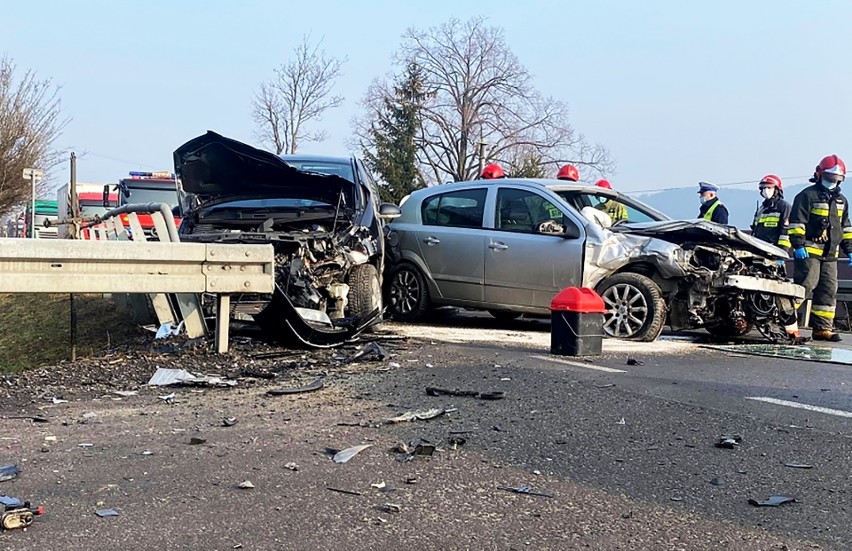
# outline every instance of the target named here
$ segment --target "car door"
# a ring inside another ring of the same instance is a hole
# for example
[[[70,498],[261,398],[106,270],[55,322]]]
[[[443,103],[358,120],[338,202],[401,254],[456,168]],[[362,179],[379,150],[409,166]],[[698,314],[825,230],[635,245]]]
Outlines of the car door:
[[[584,238],[582,227],[556,203],[561,201],[551,200],[537,190],[520,187],[500,186],[491,215],[493,222],[485,235],[485,301],[491,306],[509,306],[519,308],[548,308],[554,295],[565,287],[582,285]],[[577,238],[567,238],[564,229],[569,224]]]
[[[483,222],[488,188],[482,187],[455,191],[434,195],[424,199],[421,208],[422,227],[416,231],[417,241],[421,256],[428,268],[443,299],[459,302],[482,302],[484,294],[484,247]]]

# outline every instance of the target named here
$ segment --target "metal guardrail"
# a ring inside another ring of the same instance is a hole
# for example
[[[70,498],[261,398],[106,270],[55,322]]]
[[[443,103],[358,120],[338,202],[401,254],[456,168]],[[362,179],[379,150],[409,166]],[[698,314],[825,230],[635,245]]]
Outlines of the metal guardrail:
[[[160,323],[175,322],[181,317],[189,338],[207,335],[201,310],[198,293],[215,293],[217,298],[215,339],[217,351],[227,352],[230,311],[230,293],[272,293],[274,289],[274,253],[272,245],[248,245],[183,243],[177,242],[177,233],[171,212],[158,204],[130,205],[110,212],[112,217],[91,227],[87,234],[90,239],[72,240],[48,240],[0,238],[0,292],[17,293],[110,293],[149,294]],[[152,217],[160,242],[147,241],[135,212],[153,212]],[[124,227],[120,214],[126,214],[130,228]],[[170,301],[166,294],[174,295],[175,301]],[[177,304],[176,312],[171,303]]]

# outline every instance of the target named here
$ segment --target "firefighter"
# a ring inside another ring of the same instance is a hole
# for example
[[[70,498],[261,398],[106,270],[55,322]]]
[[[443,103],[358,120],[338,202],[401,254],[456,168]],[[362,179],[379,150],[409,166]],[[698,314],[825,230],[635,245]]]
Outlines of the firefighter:
[[[775,175],[766,175],[759,181],[759,189],[763,202],[756,210],[751,228],[753,236],[788,251],[791,246],[788,234],[788,227],[791,210],[791,205],[784,200],[782,179]],[[798,325],[796,321],[785,327],[786,332],[791,339],[799,339]],[[786,262],[782,259],[778,259],[778,267],[783,267]]]
[[[493,163],[486,166],[483,170],[481,177],[481,179],[495,179],[506,178],[503,170],[497,163]]]
[[[847,199],[840,193],[840,183],[845,179],[846,169],[844,162],[837,155],[830,155],[820,160],[810,181],[814,184],[801,191],[795,198],[792,208],[788,232],[795,258],[794,282],[805,287],[805,296],[812,294],[812,324],[814,340],[837,342],[842,339],[833,330],[837,288],[837,258],[840,247],[848,256],[852,251],[852,228],[849,217]]]
[[[781,179],[774,175],[767,175],[759,181],[759,190],[764,202],[757,208],[751,228],[753,236],[786,250],[791,246],[787,233],[791,209],[791,205],[783,199],[783,185]]]
[[[566,180],[576,182],[579,180],[579,174],[578,170],[574,165],[570,164],[566,164],[561,167],[558,172],[557,177],[558,180]]]
[[[611,199],[606,200],[595,207],[606,213],[610,218],[613,224],[620,221],[628,219],[628,213],[626,207],[620,203]],[[601,179],[596,182],[595,186],[606,189],[613,190],[611,185],[606,179]]]
[[[719,189],[717,185],[705,182],[699,182],[699,192],[701,205],[698,218],[722,224],[727,225],[729,216],[727,208],[721,202],[717,196]]]

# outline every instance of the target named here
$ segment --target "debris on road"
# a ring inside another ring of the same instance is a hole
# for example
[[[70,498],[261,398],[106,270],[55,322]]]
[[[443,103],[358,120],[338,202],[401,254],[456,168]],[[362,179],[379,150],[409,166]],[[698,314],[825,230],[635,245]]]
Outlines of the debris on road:
[[[335,463],[345,463],[347,462],[362,451],[370,447],[370,444],[355,446],[336,452],[332,458]]]
[[[449,389],[445,389],[434,387],[425,387],[426,394],[430,396],[440,396],[444,395],[448,396],[471,397],[486,400],[498,400],[505,397],[505,392],[501,391],[496,391],[484,392],[464,390]]]
[[[206,439],[198,437],[191,437],[189,443],[189,445],[200,445],[206,443],[207,441]]]
[[[435,408],[423,411],[407,412],[395,417],[384,420],[385,424],[393,424],[418,420],[430,420],[445,414],[449,411],[441,408]]]
[[[616,424],[621,425],[626,425],[626,421],[624,417],[623,417],[618,421],[617,420]]]
[[[149,386],[171,386],[175,385],[192,386],[233,387],[237,385],[237,381],[224,379],[222,377],[206,376],[197,376],[183,369],[174,369],[158,368],[147,384]]]
[[[433,455],[437,448],[434,444],[424,439],[418,438],[406,443],[401,442],[392,447],[390,452],[400,454],[397,458],[398,461],[404,462],[412,460],[416,456],[428,457]]]
[[[182,320],[176,327],[171,323],[164,323],[160,325],[156,332],[155,337],[156,340],[166,339],[166,338],[174,336],[174,337],[179,336],[184,326],[184,321]]]
[[[21,502],[20,499],[0,494],[0,506],[2,506],[2,510],[0,510],[0,527],[5,530],[24,529],[33,524],[35,517],[43,515],[44,510],[42,505],[36,508],[32,508],[30,501]]]
[[[68,400],[62,399],[55,397],[53,397],[51,401],[52,401],[52,403],[56,405],[66,403],[68,403]]]
[[[773,495],[765,500],[761,500],[749,499],[748,502],[752,505],[758,507],[776,507],[788,503],[794,503],[798,501],[794,497],[783,495]]]
[[[284,468],[295,472],[299,470],[299,465],[294,462],[287,462],[289,463],[285,464]]]
[[[102,518],[107,517],[112,517],[119,516],[119,512],[114,509],[110,508],[104,508],[106,509],[101,509],[94,511],[97,516]]]
[[[246,489],[254,489],[255,485],[249,480],[245,480],[237,485],[237,488],[245,490]]]
[[[344,360],[344,363],[350,363],[358,361],[368,357],[369,356],[374,356],[374,358],[368,358],[376,361],[383,361],[389,356],[386,350],[376,342],[372,341],[357,352]]]
[[[331,487],[327,487],[327,489],[334,492],[357,496],[362,496],[363,494],[359,492],[355,491],[342,489]]]
[[[158,396],[158,398],[169,404],[173,403],[175,396],[176,398],[176,393],[172,392],[174,393],[167,394],[169,395]]]
[[[391,514],[396,513],[400,513],[402,509],[400,505],[391,503],[384,503],[380,508],[381,511]]]
[[[16,464],[8,464],[10,465],[0,466],[0,482],[11,480],[16,478],[20,475],[20,471]]]
[[[225,427],[231,427],[237,424],[238,422],[237,418],[233,417],[226,417],[222,419],[222,425]]]
[[[716,477],[715,477],[709,481],[710,484],[715,486],[719,486],[724,485],[724,483],[720,478]]]
[[[122,397],[129,397],[138,395],[138,391],[133,390],[125,391],[117,390],[119,391],[113,391],[113,394],[115,394]]]
[[[15,419],[30,420],[34,423],[48,423],[49,419],[45,417],[41,416],[25,415],[20,415],[18,416],[4,416],[3,419]]]
[[[747,344],[740,345],[706,345],[702,347],[737,354],[743,354],[806,361],[831,363],[845,365],[852,365],[852,350],[840,348],[805,345]]]
[[[801,469],[812,469],[814,465],[810,464],[807,464],[791,462],[786,462],[788,463],[784,463],[784,466],[792,468]]]
[[[309,384],[296,387],[273,389],[269,390],[266,394],[270,396],[278,396],[311,392],[322,389],[324,385],[324,378],[319,378]]]
[[[523,494],[533,496],[551,498],[556,497],[552,494],[533,491],[531,487],[523,485],[521,486],[513,487],[499,486],[498,489],[518,494]]]
[[[644,365],[645,361],[639,360],[632,356],[628,356],[626,361],[626,365],[633,366],[640,366]]]
[[[448,438],[448,443],[451,449],[455,450],[466,443],[467,440],[463,437],[453,435]]]
[[[717,448],[733,449],[737,446],[741,444],[743,438],[739,435],[727,435],[723,434],[715,444]]]

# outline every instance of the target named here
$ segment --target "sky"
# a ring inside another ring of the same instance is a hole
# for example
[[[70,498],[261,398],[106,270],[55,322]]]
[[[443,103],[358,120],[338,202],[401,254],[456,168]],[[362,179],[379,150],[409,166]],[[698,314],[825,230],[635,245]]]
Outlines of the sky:
[[[0,54],[12,58],[20,70],[31,69],[61,86],[62,110],[71,119],[57,145],[78,152],[78,181],[113,183],[131,170],[172,170],[172,151],[208,129],[259,146],[249,108],[253,93],[309,34],[332,56],[347,59],[333,92],[346,98],[342,106],[327,113],[312,129],[328,131],[326,142],[305,145],[300,152],[336,155],[347,154],[353,119],[362,112],[359,103],[372,80],[396,70],[392,60],[407,27],[426,29],[454,18],[486,17],[489,24],[503,28],[508,46],[533,76],[532,83],[540,92],[569,104],[572,125],[590,141],[606,145],[618,165],[610,180],[618,190],[633,191],[692,186],[700,180],[727,183],[759,180],[766,173],[778,174],[791,183],[803,182],[823,156],[836,153],[852,163],[852,52],[847,33],[852,16],[852,1],[719,1],[715,2],[572,0],[390,2],[225,0],[65,1],[34,0],[4,4],[0,17]],[[69,179],[66,162],[51,175],[57,186]]]

